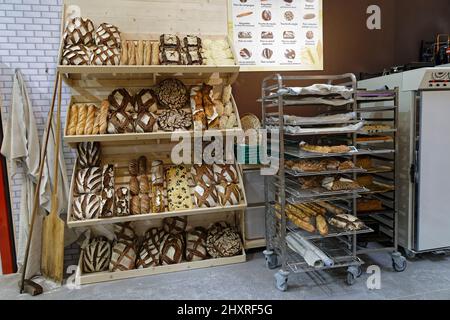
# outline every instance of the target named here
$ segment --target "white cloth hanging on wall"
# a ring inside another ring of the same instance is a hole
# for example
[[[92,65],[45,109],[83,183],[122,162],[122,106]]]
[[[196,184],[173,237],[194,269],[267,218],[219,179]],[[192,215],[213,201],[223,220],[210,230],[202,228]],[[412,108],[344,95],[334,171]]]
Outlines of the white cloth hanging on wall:
[[[16,71],[14,78],[11,106],[6,126],[4,132],[4,138],[1,150],[8,162],[10,179],[17,173],[17,164],[21,163],[23,168],[24,177],[21,194],[19,222],[18,221],[19,236],[17,248],[17,259],[19,270],[22,268],[30,226],[33,206],[33,199],[39,172],[40,150],[39,137],[30,99],[20,71]],[[34,228],[27,275],[34,275],[40,272],[41,241],[42,221],[44,212],[40,210],[39,215],[36,220]]]

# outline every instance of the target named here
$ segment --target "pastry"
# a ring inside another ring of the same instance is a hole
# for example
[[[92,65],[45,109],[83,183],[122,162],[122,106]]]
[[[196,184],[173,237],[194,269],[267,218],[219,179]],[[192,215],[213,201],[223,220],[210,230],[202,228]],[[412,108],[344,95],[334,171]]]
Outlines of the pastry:
[[[136,65],[137,61],[136,60],[136,47],[134,41],[127,41],[128,53],[128,64],[131,65]]]
[[[99,237],[91,240],[89,244],[83,249],[82,258],[83,273],[89,273],[100,272],[108,270],[109,265],[112,251],[110,243],[104,238]]]
[[[305,190],[317,188],[321,187],[323,179],[323,177],[319,176],[314,176],[310,177],[301,177],[297,180],[300,185],[301,190]]]
[[[219,202],[219,201],[216,189],[214,185],[198,184],[194,187],[194,196],[195,204],[197,208],[212,208],[217,206]]]
[[[148,194],[150,191],[149,181],[147,175],[143,174],[145,175],[142,175],[138,176],[139,186],[140,193],[144,194]]]
[[[78,119],[78,107],[77,105],[73,105],[70,107],[69,118],[69,122],[67,131],[67,135],[76,135]]]
[[[114,134],[131,133],[135,132],[134,123],[134,122],[130,114],[126,112],[121,111],[117,111],[117,112],[112,113],[109,120],[107,128],[107,132],[110,134]]]
[[[139,173],[139,164],[137,159],[133,159],[129,161],[128,168],[129,174],[132,176],[137,176]]]
[[[270,10],[263,10],[261,16],[264,21],[270,21],[272,19],[272,15]]]
[[[119,29],[115,26],[106,23],[102,23],[97,29],[95,34],[94,36],[95,44],[98,46],[103,45],[110,48],[120,48],[121,46],[121,35]]]
[[[101,160],[101,150],[99,142],[82,142],[77,145],[78,161],[80,168],[99,167]]]
[[[246,48],[242,48],[244,49],[241,49],[239,53],[242,58],[247,60],[251,58],[252,54],[250,50]]]
[[[185,256],[187,261],[198,261],[205,260],[208,255],[206,247],[207,234],[207,230],[201,227],[196,227],[193,231],[187,232],[186,237],[186,249]]]
[[[132,215],[139,215],[141,212],[141,204],[140,197],[137,195],[133,195],[131,198],[131,200],[130,211]]]
[[[92,135],[92,131],[93,133],[95,119],[96,107],[95,105],[89,105],[88,107],[86,123],[84,134],[87,135]]]
[[[179,216],[177,217],[171,217],[163,219],[163,230],[168,233],[173,234],[182,234],[185,232],[187,225],[187,217],[185,216]]]
[[[140,113],[143,112],[156,112],[157,110],[157,105],[156,100],[153,96],[152,91],[149,89],[142,89],[135,95],[133,100],[134,100],[136,108],[136,111]]]
[[[78,119],[76,131],[76,135],[84,135],[85,126],[86,126],[87,117],[88,109],[87,105],[83,104],[78,106]]]
[[[222,206],[231,206],[238,205],[240,204],[242,195],[239,186],[236,184],[232,184],[222,183],[218,185],[217,184],[216,188],[219,199]]]
[[[150,112],[142,112],[137,115],[137,116],[134,127],[135,127],[135,131],[138,133],[142,133],[155,132],[158,130],[158,126],[157,119],[156,115]]]
[[[84,220],[97,219],[100,213],[101,207],[101,200],[99,196],[94,194],[83,194],[74,198],[73,202],[72,211],[72,215],[75,220]]]
[[[98,167],[91,167],[89,168],[81,169],[77,172],[75,184],[76,184],[76,193],[81,194],[93,193],[97,194],[101,192],[102,170]]]
[[[234,165],[226,164],[221,165],[219,164],[213,164],[213,170],[215,177],[215,182],[219,184],[223,182],[230,183],[237,183],[239,182],[238,175],[236,168]]]
[[[159,59],[159,44],[157,42],[153,42],[151,45],[152,49],[151,58],[151,64],[154,65],[158,65],[160,64]]]
[[[164,242],[160,248],[160,260],[162,265],[168,265],[180,263],[182,259],[184,251],[184,246],[183,239],[181,235],[174,235],[168,234]]]
[[[152,185],[163,185],[164,181],[164,173],[163,162],[159,160],[153,160],[151,166],[151,181]]]
[[[118,216],[128,216],[130,213],[130,193],[128,188],[122,187],[120,187],[116,190],[115,195],[115,215]]]
[[[331,153],[338,153],[336,154],[343,153],[347,153],[351,151],[350,147],[345,145],[335,146],[322,146],[310,145],[303,143],[300,144],[300,149],[304,151],[315,153],[322,153],[326,154]]]
[[[251,39],[252,37],[252,33],[250,32],[249,32],[242,31],[238,32],[238,38],[241,39]]]
[[[89,19],[80,17],[75,17],[69,21],[64,31],[63,39],[65,46],[70,45],[75,45],[80,44],[88,46],[92,45],[94,42],[94,26],[93,22]]]
[[[151,204],[150,197],[146,194],[141,194],[140,197],[140,214],[149,214],[151,211]]]
[[[121,55],[120,64],[123,65],[128,65],[129,60],[128,55],[128,41],[124,41],[122,44]]]
[[[120,63],[120,53],[119,49],[111,47],[105,46],[98,46],[92,51],[90,59],[90,64],[93,65],[119,65]]]
[[[215,176],[211,165],[208,165],[204,164],[202,165],[193,165],[191,168],[191,175],[193,179],[196,184],[211,185],[215,184]]]
[[[174,211],[192,209],[193,205],[190,190],[188,183],[187,174],[187,170],[185,166],[179,165],[181,166],[175,166],[168,169],[166,174],[167,188],[168,207],[169,211]]]
[[[158,118],[158,125],[161,130],[170,132],[173,131],[185,130],[189,129],[192,125],[192,117],[190,113],[187,113],[183,110],[166,110],[161,113]]]
[[[109,104],[108,100],[103,100],[100,109],[99,128],[99,134],[103,134],[107,133],[108,121],[108,113],[110,105]]]
[[[201,87],[193,87],[191,90],[190,96],[192,115],[193,120],[194,128],[195,131],[199,131],[203,130],[207,128],[206,117],[205,112],[203,106],[203,96],[202,94]]]
[[[156,95],[156,98],[161,106],[166,108],[173,109],[180,109],[185,107],[188,102],[188,90],[184,84],[178,79],[169,78],[160,82],[155,91]]]
[[[131,176],[129,184],[129,187],[131,195],[138,195],[140,192],[139,184],[138,180],[136,176]]]
[[[76,44],[78,45],[73,45],[65,47],[62,54],[61,63],[63,65],[89,65],[90,61],[90,57],[92,53],[90,49],[87,47],[81,44]]]
[[[214,233],[209,232],[207,238],[207,242],[206,242],[208,254],[215,258],[229,257],[234,256],[242,252],[242,243],[239,234],[232,228],[226,228],[220,232]]]
[[[115,187],[114,170],[114,166],[108,164],[103,166],[102,175],[102,181],[101,204],[101,209],[100,218],[108,218],[114,216],[114,203]]]
[[[328,190],[333,191],[337,191],[356,190],[361,188],[361,187],[358,183],[352,180],[344,178],[327,177],[323,179],[322,183],[322,187],[323,187]]]
[[[136,50],[136,64],[139,65],[144,65],[144,41],[142,40],[138,40],[138,42]]]
[[[152,185],[151,190],[151,211],[154,213],[158,213],[165,212],[165,206],[166,208],[165,201],[165,190],[163,186],[161,185]]]
[[[112,251],[111,260],[109,266],[109,271],[111,272],[122,271],[126,271],[131,270],[135,268],[136,254],[135,249],[133,245],[128,245],[122,242],[117,242],[113,247]]]
[[[147,40],[147,41],[144,42],[144,65],[151,65],[151,55],[152,53],[151,42]]]
[[[108,99],[110,106],[110,110],[112,111],[116,111],[135,112],[135,104],[133,96],[130,93],[127,89],[122,88],[114,90],[108,97]]]

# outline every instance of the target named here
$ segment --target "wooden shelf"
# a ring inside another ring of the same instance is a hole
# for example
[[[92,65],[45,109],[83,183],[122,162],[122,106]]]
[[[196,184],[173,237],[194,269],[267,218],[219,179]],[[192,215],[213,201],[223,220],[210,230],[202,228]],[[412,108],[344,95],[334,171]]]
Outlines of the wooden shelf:
[[[76,280],[81,285],[117,280],[133,278],[159,274],[183,271],[188,270],[212,267],[246,262],[246,255],[244,249],[241,254],[236,256],[224,258],[219,258],[215,259],[213,258],[200,261],[188,262],[183,262],[178,264],[158,266],[149,268],[137,269],[127,271],[109,272],[108,271],[95,273],[83,273],[82,264],[82,255],[80,256],[79,267],[76,276]]]

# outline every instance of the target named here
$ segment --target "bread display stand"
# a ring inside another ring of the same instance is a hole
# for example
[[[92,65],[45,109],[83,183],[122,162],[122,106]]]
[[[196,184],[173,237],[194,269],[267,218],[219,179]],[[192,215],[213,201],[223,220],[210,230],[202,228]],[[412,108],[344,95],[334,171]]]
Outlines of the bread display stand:
[[[112,0],[106,3],[83,0],[64,0],[62,19],[62,31],[68,20],[73,17],[86,17],[98,24],[105,22],[119,26],[123,40],[148,40],[155,42],[161,34],[166,33],[181,35],[191,34],[206,39],[226,40],[233,52],[232,42],[228,37],[226,12],[228,7],[226,0],[211,1],[207,0],[195,0],[181,3],[174,0],[162,1]],[[240,69],[239,65],[156,65],[76,66],[59,64],[58,69],[72,93],[69,108],[75,103],[86,103],[98,105],[116,88],[125,88],[131,91],[136,89],[149,88],[168,78],[180,79],[186,85],[200,85],[204,83],[219,88],[233,83],[237,78]],[[113,164],[118,173],[116,180],[118,186],[128,183],[129,178],[125,172],[126,162],[144,155],[149,160],[162,160],[165,166],[171,166],[170,154],[172,149],[177,143],[171,141],[172,132],[163,132],[91,135],[67,135],[68,122],[66,122],[64,140],[71,148],[76,148],[79,142],[99,142],[101,146],[102,164]],[[164,217],[187,216],[189,226],[194,227],[201,226],[207,228],[210,224],[224,220],[239,230],[242,239],[244,239],[243,220],[243,212],[247,205],[241,169],[238,165],[239,187],[243,195],[238,205],[165,212],[77,221],[72,217],[72,203],[74,198],[75,178],[79,165],[77,161],[73,171],[70,191],[67,224],[70,228],[86,228],[123,222],[130,222],[137,227],[160,226]],[[93,283],[223,265],[246,262],[245,250],[236,256],[167,265],[127,271],[88,273],[83,271],[81,254],[77,276],[81,284]],[[241,134],[242,130],[237,105],[232,96],[232,107],[237,119],[237,124],[233,129],[217,130],[224,135]],[[61,59],[64,45],[61,39],[59,63]],[[181,131],[192,136],[194,131]]]

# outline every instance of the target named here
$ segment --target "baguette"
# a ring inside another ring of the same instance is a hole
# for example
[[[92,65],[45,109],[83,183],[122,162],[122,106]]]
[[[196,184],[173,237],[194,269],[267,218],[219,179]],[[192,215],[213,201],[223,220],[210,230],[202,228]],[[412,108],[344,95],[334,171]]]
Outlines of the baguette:
[[[98,135],[100,131],[100,121],[101,115],[100,108],[96,108],[96,112],[94,124],[93,128],[92,135]]]
[[[100,118],[99,121],[99,133],[102,134],[106,134],[107,131],[108,121],[109,104],[108,100],[104,100],[101,105],[101,107],[99,113]]]
[[[313,210],[317,212],[321,215],[325,215],[327,211],[325,208],[321,207],[318,205],[314,203],[310,203],[309,205]]]
[[[72,105],[70,109],[69,122],[67,132],[68,135],[76,135],[77,126],[78,120],[78,106],[76,105]]]
[[[143,40],[139,40],[137,45],[136,54],[136,65],[144,65],[144,44]]]
[[[151,42],[149,41],[145,41],[144,48],[144,65],[151,65],[151,59],[152,49]]]
[[[128,42],[126,41],[124,41],[122,47],[121,57],[120,64],[123,65],[127,65],[128,63]]]
[[[88,110],[87,109],[87,105],[85,104],[78,106],[78,120],[77,124],[76,135],[84,135],[85,127],[86,126],[87,114]]]
[[[85,135],[92,135],[93,130],[94,128],[95,116],[96,106],[94,105],[89,105],[88,107],[86,124],[84,132]]]
[[[342,209],[336,206],[324,201],[319,201],[321,202],[317,202],[317,204],[324,208],[329,212],[335,215],[345,214],[345,210]]]
[[[128,64],[131,65],[136,65],[136,50],[134,41],[127,41],[128,51]]]
[[[301,204],[300,206],[299,204],[299,208],[300,208],[307,214],[314,217],[318,215],[318,213],[310,208],[305,204]]]
[[[293,215],[288,215],[289,219],[298,227],[308,232],[313,233],[317,230],[316,229],[312,224],[302,220]]]
[[[150,45],[152,46],[151,51],[151,65],[158,65],[160,64],[159,59],[159,44],[158,42],[154,42]]]
[[[326,220],[322,215],[318,215],[316,218],[316,226],[319,232],[322,236],[327,236],[329,232],[329,230],[328,225]]]

